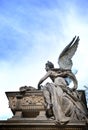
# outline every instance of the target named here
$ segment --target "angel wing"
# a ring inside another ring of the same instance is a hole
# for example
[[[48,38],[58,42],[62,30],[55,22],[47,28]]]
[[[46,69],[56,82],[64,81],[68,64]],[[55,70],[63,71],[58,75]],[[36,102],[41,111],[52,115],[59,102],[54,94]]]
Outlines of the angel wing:
[[[77,49],[79,42],[80,38],[79,40],[79,36],[77,37],[75,36],[72,40],[64,49],[60,55],[58,59],[58,63],[60,68],[63,69],[70,69],[71,70],[73,63],[72,64],[72,59],[71,59],[75,53]]]

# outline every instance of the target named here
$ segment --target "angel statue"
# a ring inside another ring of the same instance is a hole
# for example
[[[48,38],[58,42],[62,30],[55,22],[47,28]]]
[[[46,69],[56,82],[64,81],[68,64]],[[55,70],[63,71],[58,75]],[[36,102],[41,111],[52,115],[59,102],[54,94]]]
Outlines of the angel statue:
[[[57,123],[62,124],[66,124],[64,123],[70,122],[73,120],[86,120],[87,118],[87,112],[86,108],[83,107],[85,106],[80,103],[80,98],[77,90],[78,84],[78,82],[75,75],[72,71],[72,67],[73,63],[72,62],[72,58],[76,51],[79,43],[79,36],[75,36],[72,40],[65,48],[60,55],[58,59],[59,68],[54,68],[54,64],[53,63],[49,61],[45,64],[45,68],[47,72],[44,77],[41,78],[38,84],[38,88],[39,90],[42,89],[44,97],[45,101],[46,114],[47,118],[51,118],[55,120],[56,122]],[[47,82],[44,86],[40,85],[49,77],[50,78],[52,82]],[[71,89],[69,86],[69,82],[67,81],[68,77],[73,83],[73,87]],[[40,87],[42,86],[42,88]]]

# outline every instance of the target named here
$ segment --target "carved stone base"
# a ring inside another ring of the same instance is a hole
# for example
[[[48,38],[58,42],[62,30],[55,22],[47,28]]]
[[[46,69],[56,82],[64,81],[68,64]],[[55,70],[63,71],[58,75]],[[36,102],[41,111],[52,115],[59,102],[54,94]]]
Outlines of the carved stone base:
[[[13,111],[13,117],[10,118],[10,119],[2,121],[0,121],[0,130],[88,130],[88,124],[82,121],[83,122],[76,121],[71,123],[70,121],[68,124],[61,125],[57,123],[53,117],[48,119],[47,117],[46,119],[46,113],[43,94],[42,91],[36,90],[35,89],[31,91],[22,91],[23,89],[21,91],[11,92],[6,92],[7,97],[9,101],[9,108],[10,106],[12,113]],[[86,105],[85,99],[85,96],[82,96],[82,98]],[[81,91],[82,95],[84,95],[83,92],[82,93]]]
[[[26,119],[16,120],[14,120],[0,121],[0,130],[88,130],[88,125],[86,124],[84,123],[86,122],[81,122],[69,123],[66,125],[61,125],[55,124],[55,121],[49,120],[44,121],[46,120],[28,120],[28,118],[24,118]]]

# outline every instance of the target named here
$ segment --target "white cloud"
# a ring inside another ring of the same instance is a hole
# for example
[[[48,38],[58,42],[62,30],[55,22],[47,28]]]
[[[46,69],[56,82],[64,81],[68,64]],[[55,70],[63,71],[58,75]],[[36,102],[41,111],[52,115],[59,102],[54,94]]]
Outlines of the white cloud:
[[[79,82],[79,88],[82,89],[84,84],[88,84],[87,81],[88,73],[87,75],[88,67],[87,57],[88,53],[88,47],[87,43],[88,43],[87,35],[88,33],[87,22],[83,21],[82,20],[78,14],[78,9],[72,6],[69,6],[69,8],[65,8],[64,7],[63,12],[58,8],[51,10],[48,9],[44,10],[44,8],[41,12],[37,12],[38,15],[35,14],[36,18],[38,16],[37,20],[35,17],[35,22],[34,27],[34,29],[32,24],[32,28],[28,27],[28,29],[24,27],[23,29],[22,26],[23,24],[20,23],[20,17],[18,20],[12,17],[2,17],[3,21],[5,22],[6,26],[9,26],[15,30],[15,33],[19,34],[20,38],[16,39],[17,44],[18,48],[19,48],[17,53],[17,49],[16,51],[11,58],[11,59],[4,61],[4,58],[0,63],[0,81],[1,91],[0,98],[2,105],[2,107],[0,113],[0,119],[4,118],[4,115],[7,115],[6,118],[11,116],[12,112],[10,115],[10,110],[8,107],[8,102],[5,95],[5,91],[18,91],[21,86],[25,85],[37,87],[37,84],[40,78],[45,74],[44,65],[48,59],[49,60],[51,61],[56,65],[54,66],[58,67],[57,60],[60,53],[63,49],[72,39],[75,35],[79,35],[80,39],[78,50],[73,58],[73,62],[74,68],[78,69],[77,78]],[[12,54],[11,51],[10,54]]]

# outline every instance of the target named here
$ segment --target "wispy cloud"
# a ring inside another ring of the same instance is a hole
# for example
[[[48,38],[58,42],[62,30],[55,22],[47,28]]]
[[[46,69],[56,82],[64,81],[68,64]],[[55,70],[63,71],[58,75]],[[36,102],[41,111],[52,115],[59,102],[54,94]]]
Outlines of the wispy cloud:
[[[0,3],[0,84],[2,93],[0,94],[0,98],[3,103],[2,109],[0,112],[0,118],[4,117],[4,113],[2,116],[2,113],[6,112],[5,115],[9,115],[6,113],[10,113],[8,106],[7,100],[4,93],[6,91],[15,91],[19,90],[19,87],[25,85],[30,85],[36,87],[38,82],[41,77],[45,74],[44,65],[47,60],[51,60],[55,65],[57,67],[58,67],[57,60],[60,53],[63,49],[71,40],[75,35],[79,35],[80,39],[80,41],[78,49],[74,57],[73,58],[73,67],[78,69],[77,78],[79,82],[79,89],[83,89],[84,84],[88,85],[87,81],[88,73],[87,75],[88,65],[87,61],[88,49],[87,43],[88,41],[87,36],[88,32],[87,23],[88,23],[88,19],[87,15],[88,13],[86,0],[85,0],[86,4],[79,3],[75,0],[74,1],[66,0],[68,1],[62,0],[61,2],[58,0],[53,1],[53,0],[49,1],[45,0],[14,0],[16,1],[8,0],[1,0]],[[85,9],[86,11],[83,10]]]

